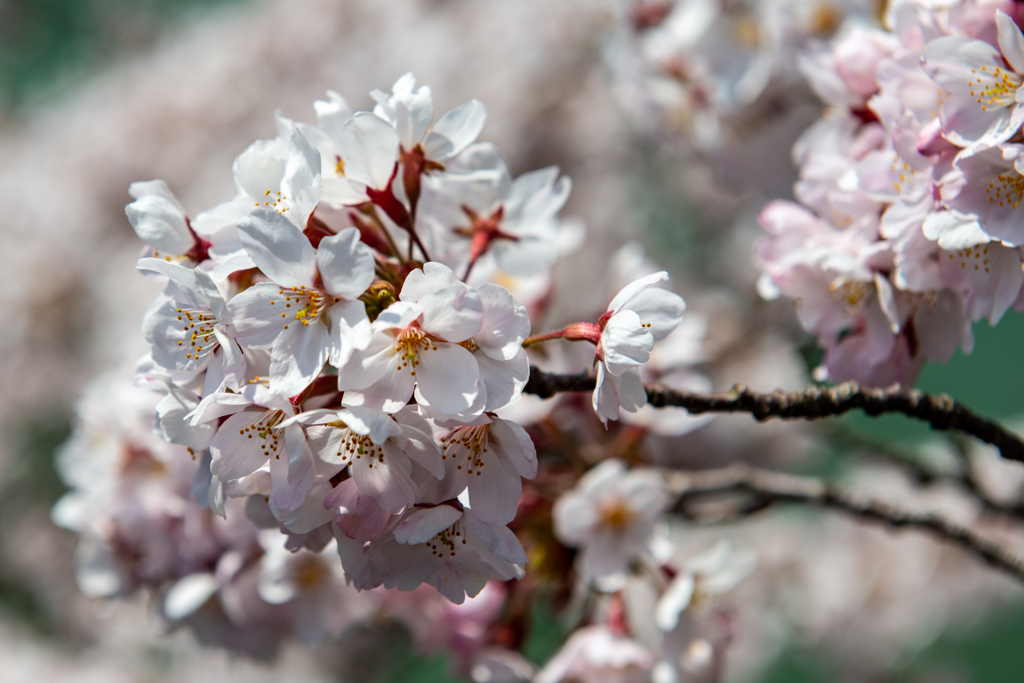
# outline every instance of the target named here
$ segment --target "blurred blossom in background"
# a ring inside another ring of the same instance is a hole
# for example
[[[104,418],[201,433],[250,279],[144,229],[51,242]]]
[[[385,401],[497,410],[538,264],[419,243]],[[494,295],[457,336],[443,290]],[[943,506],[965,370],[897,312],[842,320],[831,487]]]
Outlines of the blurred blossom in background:
[[[275,110],[296,121],[316,121],[312,103],[334,89],[356,109],[372,108],[371,89],[385,89],[410,70],[431,89],[438,114],[476,97],[488,108],[481,139],[500,147],[514,175],[554,165],[573,180],[562,218],[587,227],[583,244],[556,263],[553,294],[535,334],[601,313],[613,294],[640,275],[665,269],[688,305],[684,323],[653,355],[643,378],[698,390],[725,390],[739,381],[759,390],[804,388],[822,358],[812,336],[801,328],[791,301],[763,301],[756,290],[755,242],[764,235],[755,218],[768,199],[791,199],[797,175],[789,150],[823,108],[801,72],[801,55],[816,53],[846,25],[878,26],[885,9],[878,0],[559,0],[78,0],[0,0],[0,185],[4,191],[0,410],[0,634],[4,681],[272,681],[522,680],[542,668],[549,681],[610,634],[568,630],[559,611],[571,596],[543,594],[523,629],[523,661],[506,662],[497,654],[469,672],[446,653],[481,650],[505,590],[499,581],[458,611],[424,586],[402,600],[382,591],[288,642],[277,651],[257,645],[244,658],[199,645],[191,630],[168,628],[150,595],[104,600],[75,581],[78,536],[51,522],[51,509],[65,491],[77,452],[97,452],[119,438],[148,439],[149,394],[120,396],[135,359],[148,350],[138,325],[162,284],[135,271],[141,245],[124,214],[130,182],[162,177],[184,206],[200,211],[233,196],[232,160],[254,140],[275,137]],[[757,569],[726,595],[728,662],[723,680],[747,683],[812,681],[978,683],[1020,681],[1024,614],[1019,586],[959,552],[914,533],[897,533],[802,509],[773,512],[742,524],[671,531],[683,565],[723,539],[757,553]],[[948,463],[955,448],[969,449],[981,476],[1011,488],[1020,474],[980,446],[960,444],[900,418],[847,416],[827,423],[755,423],[747,416],[660,415],[647,408],[624,419],[615,434],[617,454],[631,458],[641,437],[649,464],[700,469],[744,462],[843,477],[853,488],[970,518],[942,489],[917,497],[916,482],[879,459],[854,473],[851,454],[884,450],[927,462]],[[997,328],[975,323],[975,353],[925,367],[917,387],[950,396],[1017,429],[1024,423],[1024,370],[1018,360],[1023,318],[1011,311]],[[332,571],[266,550],[265,569],[276,583],[260,587],[268,605],[285,585]],[[531,359],[540,367],[581,370],[589,359],[568,345]],[[557,422],[574,419],[564,397],[545,408],[525,399],[508,410]],[[217,533],[223,548],[267,548],[264,538],[230,529]],[[588,465],[604,458],[604,432],[571,446]],[[168,507],[188,499],[188,478],[168,467],[175,492]],[[103,426],[67,440],[75,420]],[[530,557],[539,573],[566,559]],[[181,546],[201,556],[186,521]],[[140,415],[125,414],[118,406],[138,405]]]

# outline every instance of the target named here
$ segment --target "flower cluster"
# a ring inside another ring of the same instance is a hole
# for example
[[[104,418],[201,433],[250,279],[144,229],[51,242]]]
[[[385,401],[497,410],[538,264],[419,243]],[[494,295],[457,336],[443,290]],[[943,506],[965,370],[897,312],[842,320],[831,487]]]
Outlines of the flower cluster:
[[[237,197],[191,217],[162,180],[134,183],[125,213],[147,246],[137,268],[167,283],[145,315],[142,330],[152,350],[137,365],[137,378],[164,394],[155,407],[158,435],[198,461],[192,492],[197,502],[224,518],[240,497],[250,518],[285,534],[288,549],[318,551],[336,545],[347,582],[363,591],[381,586],[408,591],[429,583],[455,604],[479,593],[490,579],[522,578],[528,556],[508,525],[516,516],[525,480],[537,476],[535,444],[521,425],[497,412],[519,400],[531,370],[525,348],[532,325],[527,309],[507,288],[492,281],[544,283],[563,245],[571,248],[579,229],[558,219],[571,185],[554,167],[514,177],[495,146],[476,141],[486,119],[483,104],[472,100],[435,119],[430,91],[407,73],[388,92],[373,91],[374,110],[353,113],[337,92],[316,103],[316,126],[277,116],[277,138],[253,143],[233,163]],[[593,406],[604,423],[647,403],[638,368],[682,320],[682,298],[652,286],[668,277],[656,272],[625,286],[596,323],[580,322],[530,342],[559,338],[593,342],[597,377]],[[223,584],[217,573],[197,574],[170,601],[193,609]]]
[[[798,300],[800,321],[827,351],[819,376],[874,384],[913,383],[925,362],[948,361],[958,346],[969,353],[973,344],[970,323],[986,318],[994,326],[1009,308],[1023,309],[1022,234],[1018,212],[1024,180],[1019,133],[1023,119],[1017,102],[1024,82],[1024,38],[1017,22],[1021,17],[1017,3],[964,1],[943,9],[913,0],[889,3],[885,31],[851,26],[830,45],[805,56],[802,64],[813,87],[830,106],[825,116],[805,133],[792,152],[801,174],[794,191],[801,204],[773,201],[762,211],[760,222],[771,234],[757,249],[763,273],[759,289],[768,298],[784,295]]]
[[[809,42],[830,37],[848,19],[870,17],[873,3],[857,0],[826,2],[799,0],[747,0],[743,2],[722,2],[718,0],[638,0],[622,3],[617,33],[609,43],[609,61],[624,103],[645,127],[665,131],[682,138],[700,151],[717,151],[759,131],[771,136],[769,121],[778,123],[804,103],[801,97],[793,95],[799,82],[798,57]]]

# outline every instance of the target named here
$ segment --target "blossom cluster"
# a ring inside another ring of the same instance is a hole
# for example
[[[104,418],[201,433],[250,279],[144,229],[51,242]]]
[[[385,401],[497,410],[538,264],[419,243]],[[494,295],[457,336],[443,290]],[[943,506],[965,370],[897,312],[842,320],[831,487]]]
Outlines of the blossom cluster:
[[[233,163],[237,197],[191,217],[162,180],[133,183],[126,214],[147,246],[137,268],[167,284],[143,318],[143,333],[152,350],[136,365],[137,381],[160,393],[154,430],[173,450],[162,459],[174,460],[183,448],[196,462],[191,495],[223,519],[241,498],[248,518],[286,535],[287,549],[318,552],[336,546],[347,583],[363,591],[381,586],[408,591],[429,583],[455,604],[479,593],[489,580],[522,578],[528,556],[508,525],[516,516],[525,480],[538,474],[537,449],[522,425],[497,413],[520,399],[531,370],[525,348],[532,324],[526,307],[498,281],[546,279],[569,229],[558,217],[571,185],[554,167],[514,177],[494,145],[475,142],[485,122],[484,106],[474,99],[435,119],[430,91],[407,73],[387,92],[373,91],[374,110],[353,113],[338,93],[316,103],[316,126],[277,116],[278,137],[252,144]],[[654,285],[668,277],[658,271],[624,286],[597,322],[580,322],[532,340],[562,339],[593,342],[597,379],[592,405],[604,423],[647,403],[638,368],[682,320],[683,299]],[[169,593],[172,614],[189,613],[223,586],[218,559],[143,579],[177,578],[187,586]],[[98,516],[68,513],[62,523],[81,530]],[[104,562],[117,555],[119,539],[106,535]],[[139,512],[138,518],[163,526],[164,518]],[[106,577],[115,593],[133,587]],[[244,542],[252,544],[252,530],[245,527]],[[171,488],[180,497],[180,477]]]
[[[801,175],[793,190],[800,203],[772,201],[759,216],[770,235],[757,250],[763,272],[759,289],[768,299],[782,295],[799,300],[799,319],[826,351],[818,377],[880,385],[896,382],[913,383],[925,362],[947,362],[958,347],[969,353],[974,343],[970,323],[984,319],[994,326],[1009,309],[1024,310],[1020,209],[1024,180],[1019,141],[1022,120],[1019,104],[1024,64],[1024,37],[1017,22],[1022,18],[1017,3],[967,0],[942,8],[914,0],[905,0],[888,5],[885,30],[850,25],[835,41],[806,55],[801,64],[813,87],[829,105],[823,117],[804,134],[792,151]]]
[[[719,0],[638,0],[622,3],[616,33],[609,42],[608,62],[615,75],[623,103],[645,128],[678,136],[700,151],[714,151],[751,137],[768,122],[782,120],[804,102],[793,94],[800,82],[798,60],[804,48],[813,41],[830,38],[845,21],[870,17],[874,3],[857,0],[826,2],[799,0],[749,0],[742,2],[723,2]]]

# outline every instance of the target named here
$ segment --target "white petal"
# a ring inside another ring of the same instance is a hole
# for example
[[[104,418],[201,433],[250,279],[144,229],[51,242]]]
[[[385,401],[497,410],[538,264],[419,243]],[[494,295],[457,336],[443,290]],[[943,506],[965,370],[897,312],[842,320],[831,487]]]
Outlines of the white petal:
[[[318,319],[307,325],[295,322],[279,335],[272,351],[269,379],[271,391],[285,397],[297,396],[319,375],[329,356],[328,346],[329,342],[327,327]]]
[[[347,364],[354,350],[365,350],[373,338],[371,324],[365,310],[365,306],[361,300],[353,301],[342,301],[330,307],[326,313],[329,331],[329,361],[331,365],[340,370]]]
[[[642,326],[640,318],[634,311],[621,309],[609,319],[601,335],[601,352],[608,369],[613,375],[620,375],[628,369],[641,365],[648,360],[653,344],[653,334]]]
[[[651,332],[654,341],[659,341],[665,338],[679,325],[682,320],[685,309],[685,304],[682,298],[672,292],[658,288],[648,288],[639,292],[627,303],[623,306],[623,310],[631,310],[637,313],[642,324]]]
[[[296,424],[283,428],[285,452],[282,457],[270,457],[270,469],[273,482],[273,490],[271,496],[271,503],[280,510],[294,510],[301,505],[315,481],[315,476],[313,456],[301,427]]]
[[[345,407],[366,406],[382,410],[389,413],[398,411],[408,403],[414,392],[416,377],[412,376],[409,368],[399,369],[393,364],[398,362],[396,356],[392,353],[388,358],[386,366],[383,373],[376,382],[369,386],[358,390],[346,390],[342,402]]]
[[[658,601],[655,612],[655,621],[659,629],[666,633],[671,631],[677,626],[681,614],[690,604],[696,584],[692,573],[682,573],[677,576],[668,589]]]
[[[449,505],[440,505],[432,508],[417,508],[406,515],[402,521],[394,531],[395,540],[403,544],[419,544],[424,543],[451,526],[462,517],[463,513]]]
[[[359,240],[359,229],[352,227],[341,231],[336,235],[322,239],[316,252],[316,262],[325,290],[334,296],[349,299],[355,299],[363,294],[373,281],[374,275],[375,260],[372,252],[368,246]]]
[[[394,364],[396,360],[394,336],[386,332],[372,335],[365,349],[358,349],[352,352],[350,359],[343,367],[339,366],[338,387],[340,391],[357,390],[366,389],[381,379],[384,375]]]
[[[280,288],[272,283],[263,282],[250,287],[234,297],[227,303],[226,310],[230,321],[227,327],[228,333],[246,347],[258,349],[270,348],[285,329],[286,319],[281,317],[281,312],[273,307],[272,302],[281,300]]]
[[[217,592],[219,585],[216,579],[212,573],[194,573],[179,579],[168,591],[164,599],[163,606],[164,615],[172,621],[181,619],[193,613],[209,600]]]
[[[139,237],[159,251],[174,255],[183,254],[191,249],[195,242],[188,229],[184,214],[176,203],[157,195],[148,195],[140,198],[124,207],[127,217]]]
[[[614,297],[607,310],[612,311],[617,311],[628,303],[632,298],[645,289],[658,282],[669,280],[667,272],[662,271],[660,272],[651,274],[637,280],[627,285]]]
[[[355,432],[362,435],[368,435],[373,443],[380,445],[389,439],[402,433],[402,428],[389,414],[376,409],[359,406],[353,406],[338,412],[339,418],[346,423]]]
[[[489,356],[497,360],[510,360],[516,356],[524,339],[530,334],[530,319],[525,306],[520,305],[506,288],[490,283],[484,283],[476,288],[483,307],[483,318],[480,332],[473,337],[474,341],[481,350]]]
[[[263,411],[244,411],[231,416],[221,425],[211,444],[210,449],[212,457],[211,473],[223,481],[240,478],[257,470],[264,464],[267,458],[261,452],[259,446],[260,440],[240,433],[253,424]]]
[[[431,350],[422,352],[419,356],[420,362],[416,369],[417,396],[437,411],[448,414],[456,414],[470,407],[477,393],[477,382],[479,378],[479,368],[472,353],[458,345],[439,342]]]
[[[515,518],[518,503],[522,493],[522,480],[509,460],[494,453],[483,454],[485,465],[471,473],[468,482],[470,501],[474,513],[481,521],[498,524],[508,524]]]
[[[486,120],[486,110],[482,102],[474,99],[459,106],[443,115],[434,125],[424,141],[424,148],[427,158],[440,161],[455,155],[462,151],[476,140],[482,130]]]
[[[399,514],[416,500],[416,487],[410,478],[411,468],[408,460],[394,444],[386,442],[380,447],[385,450],[382,459],[373,458],[365,453],[351,462],[350,471],[360,491],[373,498],[380,507],[391,514]]]
[[[536,476],[538,465],[536,448],[531,438],[524,428],[515,422],[500,419],[496,419],[490,427],[491,433],[497,442],[498,446],[513,465],[521,477],[531,479]]]
[[[423,306],[422,321],[423,329],[447,341],[458,343],[468,339],[480,331],[483,318],[483,306],[479,294],[458,279],[450,268],[437,262],[427,262],[421,270],[414,270],[407,277],[400,295],[401,302],[415,302]]]
[[[316,252],[302,231],[278,212],[267,209],[256,209],[250,216],[239,220],[237,226],[239,237],[247,253],[259,269],[275,283],[288,287],[312,286],[316,275]]]
[[[527,350],[520,348],[518,354],[510,361],[498,361],[483,353],[473,354],[477,361],[483,386],[481,392],[484,396],[483,409],[493,412],[519,400],[529,378],[530,369]],[[475,403],[481,403],[479,397]]]
[[[1024,36],[1014,20],[1001,10],[996,10],[996,22],[998,29],[998,42],[1000,50],[1005,60],[1017,73],[1024,73]]]
[[[386,188],[397,160],[399,141],[398,135],[393,127],[374,114],[367,112],[361,112],[356,114],[343,125],[339,135],[338,143],[345,165],[346,177],[377,189]]]

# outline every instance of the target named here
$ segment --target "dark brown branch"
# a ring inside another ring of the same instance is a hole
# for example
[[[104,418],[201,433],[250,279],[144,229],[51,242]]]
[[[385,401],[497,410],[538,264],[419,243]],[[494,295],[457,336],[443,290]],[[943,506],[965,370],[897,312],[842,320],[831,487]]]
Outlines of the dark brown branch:
[[[768,393],[757,393],[742,385],[737,385],[729,392],[704,394],[655,386],[647,387],[648,402],[655,407],[682,407],[692,414],[711,413],[748,413],[760,421],[776,418],[787,419],[814,420],[841,415],[851,410],[861,410],[869,416],[898,413],[929,423],[933,429],[968,434],[997,447],[1004,458],[1024,462],[1024,440],[994,421],[982,418],[945,395],[932,396],[897,384],[884,389],[862,387],[852,381],[832,387],[813,386],[798,392],[775,391]],[[524,391],[546,398],[562,392],[579,391],[593,391],[596,379],[592,373],[565,375],[549,374],[531,366],[531,375]]]
[[[734,511],[730,519],[747,517],[780,503],[803,503],[837,511],[861,519],[879,523],[894,529],[909,528],[928,532],[940,539],[958,545],[992,566],[1010,574],[1024,582],[1024,559],[1012,550],[967,528],[936,515],[912,513],[885,502],[860,498],[818,479],[784,474],[737,464],[723,469],[671,474],[671,483],[678,496],[674,508],[675,513],[699,520],[688,508],[696,498],[710,494],[747,493],[752,497]]]

